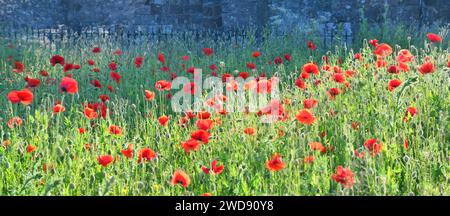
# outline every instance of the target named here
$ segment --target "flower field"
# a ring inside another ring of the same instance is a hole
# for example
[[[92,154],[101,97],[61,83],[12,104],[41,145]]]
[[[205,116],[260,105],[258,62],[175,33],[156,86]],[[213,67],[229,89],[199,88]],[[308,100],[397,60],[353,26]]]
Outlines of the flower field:
[[[85,40],[51,49],[34,42],[0,40],[0,195],[185,195],[189,196],[216,195],[444,195],[450,195],[449,180],[449,77],[450,59],[444,35],[429,33],[416,45],[402,45],[369,38],[356,50],[341,45],[326,53],[314,39],[295,46],[286,41],[271,41],[260,45],[253,41],[238,45],[219,40],[187,41],[176,40],[158,44],[146,43],[124,46],[119,42],[99,39]],[[263,103],[247,104],[231,111],[227,106],[239,91],[250,95],[269,98]],[[179,95],[196,97],[197,104],[186,109],[174,109],[175,98]],[[220,80],[217,88],[208,87],[207,78]],[[203,83],[194,82],[194,77],[201,73]],[[182,85],[175,85],[180,78],[189,80]]]

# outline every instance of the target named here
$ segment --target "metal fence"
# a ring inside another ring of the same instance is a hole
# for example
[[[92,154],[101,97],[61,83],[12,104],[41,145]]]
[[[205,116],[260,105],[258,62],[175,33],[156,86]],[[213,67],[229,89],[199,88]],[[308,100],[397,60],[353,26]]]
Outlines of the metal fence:
[[[245,29],[208,29],[195,29],[173,30],[170,28],[155,28],[156,30],[151,31],[138,28],[125,28],[122,26],[91,26],[85,27],[80,30],[75,30],[64,26],[60,26],[53,28],[38,28],[32,27],[9,31],[0,31],[0,37],[10,40],[22,40],[26,42],[39,42],[50,47],[57,47],[63,43],[69,43],[78,41],[80,39],[102,39],[115,40],[130,44],[145,41],[156,43],[168,41],[175,38],[182,40],[190,40],[201,41],[205,38],[228,41],[238,45],[252,36],[259,42],[269,39],[284,37],[295,34],[297,40],[305,42],[314,38],[317,45],[327,49],[331,48],[335,45],[340,45],[345,44],[350,46],[353,42],[353,35],[351,31],[346,30],[342,31],[338,31],[335,24],[331,25],[325,25],[319,30],[313,34],[309,33],[280,32],[252,31]]]

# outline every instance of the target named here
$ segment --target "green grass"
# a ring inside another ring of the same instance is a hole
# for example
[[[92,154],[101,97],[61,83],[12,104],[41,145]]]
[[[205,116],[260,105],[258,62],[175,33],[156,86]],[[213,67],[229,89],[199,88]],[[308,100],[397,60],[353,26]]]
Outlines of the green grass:
[[[385,68],[376,69],[373,48],[361,41],[363,45],[355,51],[340,47],[329,53],[331,67],[336,65],[339,57],[343,60],[342,69],[357,71],[356,76],[348,80],[352,88],[330,100],[326,92],[330,87],[343,87],[329,79],[330,72],[321,71],[319,75],[308,80],[309,89],[300,91],[294,84],[302,65],[312,60],[323,66],[321,56],[326,50],[308,51],[305,42],[296,42],[294,37],[285,37],[258,44],[250,38],[238,46],[223,40],[184,41],[175,39],[167,43],[152,44],[147,42],[126,46],[122,42],[97,39],[81,39],[75,43],[65,44],[56,50],[45,48],[36,43],[13,42],[15,48],[7,48],[7,41],[1,41],[0,60],[0,140],[9,140],[10,146],[0,148],[0,195],[198,195],[209,192],[213,195],[449,195],[449,100],[449,84],[448,52],[445,42],[431,45],[418,38],[421,43],[402,49],[410,49],[415,58],[411,64],[411,72],[396,75],[388,74]],[[181,68],[181,56],[188,54],[191,58],[187,64],[208,71],[209,64],[224,62],[227,68],[218,72],[248,71],[245,64],[251,61],[257,64],[259,72],[266,72],[269,77],[276,73],[281,79],[282,99],[290,99],[293,103],[284,107],[290,112],[288,121],[264,125],[255,114],[231,113],[225,116],[213,114],[212,119],[220,118],[222,124],[211,129],[212,136],[208,145],[203,145],[199,151],[187,155],[179,144],[188,139],[195,128],[195,121],[191,120],[187,129],[176,125],[181,114],[172,112],[164,92],[158,93],[154,87],[156,81],[170,78],[168,74],[160,71],[161,64],[157,60],[157,52],[165,53],[171,71],[183,76],[188,76]],[[68,62],[80,64],[82,69],[70,72],[79,84],[79,91],[76,95],[62,94],[58,88],[59,81],[65,76],[61,66],[51,67],[49,60],[53,54],[61,54]],[[10,91],[25,88],[25,74],[42,80],[41,86],[33,90],[35,98],[31,105],[11,104],[6,96]],[[83,116],[83,102],[99,102],[98,94],[107,94],[111,99],[106,103],[113,114],[105,119],[98,118],[91,122]],[[136,150],[146,147],[153,149],[158,155],[154,161],[138,164],[135,156],[131,161],[121,155],[120,150],[125,149],[128,143],[134,144]],[[303,100],[310,97],[318,99],[318,106],[312,110],[318,120],[310,126],[300,124],[295,118],[295,113],[303,108]],[[356,183],[349,190],[332,180],[331,176],[339,165],[350,168],[354,173]],[[180,168],[191,177],[191,184],[186,188],[169,184],[172,174]],[[281,154],[287,167],[277,172],[271,172],[264,166],[273,153]],[[362,144],[369,138],[376,138],[383,143],[382,153],[372,157]],[[206,175],[200,169],[201,165],[209,166],[213,159],[226,166],[222,174]],[[428,55],[438,68],[433,74],[422,75],[416,70]],[[113,59],[118,63],[122,80],[119,86],[110,79],[108,65]],[[311,151],[307,144],[314,141],[334,147],[334,151],[323,154]],[[105,168],[97,164],[97,156],[108,154],[121,158]],[[19,74],[11,72],[12,63],[6,59],[11,55],[25,64],[25,71]],[[268,60],[290,53],[293,60],[281,66],[267,65]],[[415,106],[419,112],[407,123],[403,122],[404,112],[408,106]],[[44,68],[58,82],[54,85],[47,84],[38,72]],[[23,125],[12,129],[6,126],[7,121],[15,116],[23,118]],[[113,124],[123,127],[123,136],[109,136],[108,127]],[[403,85],[391,92],[387,90],[387,83],[394,78],[402,79]],[[56,100],[61,100],[66,109],[64,113],[54,115],[51,110]],[[168,127],[160,127],[157,118],[164,114],[171,117]],[[144,97],[145,88],[156,92],[155,101],[146,101]],[[86,59],[93,59],[101,70],[98,74],[92,72]],[[246,136],[242,131],[247,127],[257,127],[257,136]],[[95,89],[88,81],[96,77],[103,85],[103,90]],[[213,47],[215,54],[210,57],[202,56],[202,47]],[[145,58],[142,68],[134,68],[134,58],[139,55]],[[304,164],[303,158],[312,154],[316,160],[311,164]],[[258,49],[263,55],[255,61],[250,54]],[[355,149],[366,153],[362,159],[352,155]],[[102,52],[96,55],[91,52],[92,46],[101,46]],[[355,52],[362,52],[362,62],[352,59]],[[32,153],[25,152],[29,143],[38,148]],[[122,56],[111,55],[117,47],[124,51]],[[46,172],[41,169],[44,163],[55,167]],[[360,129],[354,130],[351,126],[352,122],[360,122]],[[313,79],[321,79],[323,83],[315,88]],[[116,90],[115,94],[108,91],[106,85],[112,85]],[[418,79],[402,90],[408,79]],[[409,140],[409,149],[403,147],[404,137]],[[278,137],[278,128],[285,130],[285,136]],[[86,128],[86,134],[78,134],[78,127]],[[396,62],[392,55],[387,60],[389,65]],[[399,48],[393,40],[394,57]],[[91,151],[85,150],[85,143],[91,144]],[[333,110],[338,114],[331,116],[329,110]],[[320,137],[321,131],[326,131],[326,136]]]

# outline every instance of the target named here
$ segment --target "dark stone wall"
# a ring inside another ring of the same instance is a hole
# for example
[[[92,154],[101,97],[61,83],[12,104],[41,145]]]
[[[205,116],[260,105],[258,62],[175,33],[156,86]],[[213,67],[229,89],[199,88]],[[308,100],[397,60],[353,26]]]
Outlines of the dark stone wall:
[[[381,23],[387,18],[392,21],[397,22],[422,25],[435,23],[448,24],[450,19],[450,0],[310,0],[0,0],[0,25],[4,30],[19,29],[26,26],[32,26],[38,28],[48,28],[63,25],[76,29],[80,29],[85,26],[114,25],[121,25],[125,28],[140,29],[146,31],[160,31],[182,30],[188,28],[230,28],[254,26],[270,26],[275,29],[288,30],[295,28],[306,29],[341,23],[350,31],[355,31],[363,16],[370,23]]]

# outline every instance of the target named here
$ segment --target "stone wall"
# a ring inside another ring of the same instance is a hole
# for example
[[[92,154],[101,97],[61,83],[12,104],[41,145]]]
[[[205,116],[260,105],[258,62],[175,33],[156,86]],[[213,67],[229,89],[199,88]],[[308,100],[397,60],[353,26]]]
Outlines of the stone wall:
[[[424,24],[439,23],[449,23],[450,17],[450,0],[309,0],[0,0],[0,24],[4,30],[14,30],[29,26],[37,28],[50,28],[60,25],[64,25],[74,29],[80,29],[86,26],[113,25],[121,25],[125,28],[141,29],[147,31],[154,31],[158,30],[169,31],[176,29],[180,30],[191,28],[217,29],[256,26],[270,26],[275,29],[284,30],[289,30],[294,28],[307,29],[315,25],[321,26],[339,23],[344,23],[348,31],[355,31],[363,16],[371,23],[380,23],[387,18],[395,22]]]

